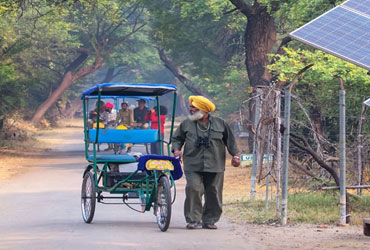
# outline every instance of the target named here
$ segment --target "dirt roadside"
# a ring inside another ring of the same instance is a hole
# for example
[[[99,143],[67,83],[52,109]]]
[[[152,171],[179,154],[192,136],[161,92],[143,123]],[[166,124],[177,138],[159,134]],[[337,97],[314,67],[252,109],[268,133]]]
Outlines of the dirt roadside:
[[[235,222],[232,227],[233,233],[241,237],[245,238],[248,243],[244,249],[254,249],[253,246],[265,246],[261,249],[359,249],[370,249],[370,237],[365,237],[362,232],[362,227],[358,226],[340,227],[334,225],[330,225],[326,227],[319,227],[316,225],[290,225],[283,227],[275,225],[266,225],[248,224],[240,222]],[[0,154],[0,182],[10,180],[16,176],[30,170],[26,167],[31,163],[48,160],[41,156],[51,148],[54,148],[62,142],[62,139],[56,139],[55,135],[61,134],[66,135],[75,133],[83,129],[75,124],[70,124],[66,127],[44,132],[38,139],[44,146],[40,147],[36,150],[26,152],[4,151]],[[237,168],[232,168],[228,164],[225,179],[225,190],[237,192],[247,192],[246,183],[242,184],[240,178],[236,178],[242,170]],[[224,213],[224,219],[228,219],[227,213]]]
[[[66,135],[74,133],[78,130],[82,130],[82,125],[80,121],[76,120],[68,123],[63,127],[40,131],[40,135],[26,143],[28,146],[22,145],[27,148],[21,150],[9,149],[0,148],[0,182],[7,180],[20,173],[28,171],[27,165],[31,161],[37,162],[44,153],[49,151],[62,143],[62,139],[58,139],[58,135]]]

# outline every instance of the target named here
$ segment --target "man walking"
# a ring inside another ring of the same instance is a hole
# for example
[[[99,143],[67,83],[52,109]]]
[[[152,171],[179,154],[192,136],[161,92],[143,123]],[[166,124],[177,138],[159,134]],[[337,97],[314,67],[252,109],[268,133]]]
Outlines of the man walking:
[[[183,157],[184,163],[184,170],[186,178],[186,197],[184,207],[184,213],[187,224],[186,229],[195,229],[201,226],[207,229],[217,229],[216,223],[220,219],[222,212],[222,196],[226,156],[225,147],[232,156],[231,164],[236,167],[240,165],[240,160],[238,155],[239,151],[232,131],[228,125],[223,119],[212,116],[208,113],[214,111],[216,107],[213,103],[203,96],[189,96],[189,118],[183,121],[177,129],[172,138],[172,151],[175,157]],[[202,197],[204,194],[204,204],[202,204]],[[184,145],[184,151],[182,155],[181,150]]]

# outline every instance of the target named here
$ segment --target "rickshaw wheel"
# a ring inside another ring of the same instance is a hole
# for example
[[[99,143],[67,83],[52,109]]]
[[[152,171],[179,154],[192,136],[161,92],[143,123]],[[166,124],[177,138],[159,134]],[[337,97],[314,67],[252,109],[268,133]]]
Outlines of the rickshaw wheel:
[[[95,210],[96,200],[96,190],[94,178],[93,174],[90,172],[86,172],[83,178],[82,188],[81,193],[81,204],[82,216],[84,220],[86,223],[90,223],[93,219]]]
[[[159,227],[161,231],[165,232],[168,228],[170,223],[171,215],[171,197],[170,186],[168,178],[166,176],[162,176],[159,180],[158,183],[157,196],[156,200],[157,212],[156,214],[158,227]]]

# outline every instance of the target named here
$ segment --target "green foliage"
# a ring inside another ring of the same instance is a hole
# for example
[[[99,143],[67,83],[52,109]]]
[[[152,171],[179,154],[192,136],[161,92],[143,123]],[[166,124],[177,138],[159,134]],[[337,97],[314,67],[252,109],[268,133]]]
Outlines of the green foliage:
[[[128,71],[139,68],[141,63],[150,68],[158,58],[153,48],[148,50],[148,40],[147,36],[136,38],[136,44],[125,36],[132,32],[134,25],[140,26],[143,22],[138,15],[143,12],[139,2],[127,0],[108,1],[104,0],[96,1],[77,1],[71,0],[54,2],[43,0],[38,0],[33,3],[26,1],[11,8],[7,5],[2,4],[3,9],[7,6],[6,11],[1,12],[2,16],[0,20],[0,64],[11,65],[18,78],[19,84],[26,87],[29,94],[17,103],[27,102],[29,108],[34,109],[48,97],[50,89],[56,89],[66,69],[80,54],[79,49],[89,50],[89,56],[81,67],[93,63],[95,57],[98,53],[105,58],[107,67],[126,67]],[[120,40],[126,41],[113,49],[115,44],[119,44]],[[5,85],[5,79],[1,79],[0,83]],[[14,95],[15,99],[24,97]],[[80,67],[73,70],[78,71]],[[104,43],[109,43],[105,47]],[[111,54],[112,58],[107,57]]]
[[[245,24],[246,20],[244,16],[232,13],[224,14],[233,9],[233,5],[229,2],[220,0],[204,1],[195,0],[189,1],[168,0],[160,2],[157,6],[158,1],[151,1],[149,10],[153,15],[152,27],[154,40],[159,44],[166,49],[166,53],[173,62],[180,67],[183,72],[187,74],[194,84],[198,86],[214,98],[217,102],[217,109],[222,116],[237,111],[240,105],[240,100],[245,98],[246,93],[244,90],[245,86],[248,81],[245,71],[243,51],[244,51],[243,39]],[[181,90],[186,91],[182,87]]]
[[[232,11],[235,7],[230,1],[218,0],[193,0],[189,1],[171,0],[143,0],[139,1],[127,0],[100,0],[96,1],[82,0],[69,0],[57,1],[37,0],[35,1],[0,1],[0,63],[11,67],[19,85],[28,92],[23,101],[28,103],[27,108],[34,109],[49,95],[50,88],[55,89],[69,64],[78,57],[80,48],[90,50],[89,56],[81,67],[92,64],[97,53],[110,53],[101,71],[77,82],[65,96],[76,96],[83,84],[90,85],[103,79],[107,68],[115,68],[115,72],[122,72],[113,81],[150,82],[165,82],[172,83],[174,79],[163,66],[156,50],[156,45],[166,49],[166,53],[196,85],[207,92],[216,100],[219,114],[224,115],[237,111],[242,101],[247,98],[248,77],[245,69],[244,46],[244,34],[247,21],[246,17],[238,11]],[[324,111],[332,115],[336,112],[335,96],[338,84],[331,76],[334,72],[344,77],[349,95],[353,95],[349,106],[361,101],[368,88],[368,83],[362,72],[348,64],[319,53],[301,49],[287,51],[287,57],[280,57],[271,68],[280,79],[290,79],[302,67],[315,60],[315,67],[305,74],[305,78],[297,85],[296,90],[303,94],[305,102],[324,106]],[[288,0],[284,1],[258,0],[261,4],[266,6],[276,18],[276,26],[281,36],[343,1],[306,0],[298,1]],[[136,23],[136,27],[146,24],[141,30],[128,38],[123,37],[131,32]],[[122,39],[113,51],[109,51],[112,45]],[[327,61],[335,61],[334,66],[326,67]],[[8,78],[2,78],[0,84],[4,86]],[[294,43],[292,48],[299,48],[302,44]],[[326,103],[324,93],[332,98]],[[243,2],[253,5],[253,0]],[[306,61],[300,60],[302,52]],[[103,50],[99,50],[105,42]]]
[[[5,115],[13,115],[15,111],[21,107],[24,103],[24,99],[23,99],[26,95],[26,86],[20,82],[18,78],[14,69],[12,66],[0,65],[0,80],[1,78],[0,85],[0,118]]]
[[[361,108],[361,104],[370,92],[370,78],[367,74],[367,71],[357,66],[318,50],[285,48],[285,55],[274,55],[275,63],[269,66],[279,80],[290,82],[300,70],[310,63],[315,65],[304,73],[300,78],[298,83],[293,89],[294,94],[300,97],[300,100],[307,110],[314,109],[320,112],[325,121],[328,137],[336,142],[338,141],[338,117],[339,115],[338,104],[340,86],[338,80],[332,76],[337,75],[343,79],[347,97],[346,98],[347,128],[348,132],[352,131],[357,125],[357,121]],[[294,111],[292,112],[294,120],[299,121],[306,120],[300,108],[293,105]],[[370,127],[365,124],[364,131],[369,131]],[[354,137],[349,137],[350,142],[354,140]]]
[[[284,34],[297,28],[305,24],[332,8],[340,4],[346,0],[334,0],[330,1],[326,0],[298,0],[300,1],[292,0],[279,1],[269,0],[258,0],[258,2],[267,7],[269,11],[276,19],[276,25],[278,32]]]

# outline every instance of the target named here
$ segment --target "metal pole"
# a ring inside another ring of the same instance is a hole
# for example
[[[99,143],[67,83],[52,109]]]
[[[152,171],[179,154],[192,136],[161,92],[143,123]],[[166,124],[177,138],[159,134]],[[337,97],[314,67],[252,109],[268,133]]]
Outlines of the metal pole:
[[[174,126],[175,118],[176,114],[177,92],[174,92],[173,101],[172,118],[171,123],[171,127],[170,132],[169,141],[167,145],[168,156],[170,156],[170,146],[172,142],[172,138]]]
[[[270,153],[271,141],[270,143],[271,137],[271,132],[270,130],[268,135],[267,154],[267,160],[266,173],[267,171],[266,178],[266,186],[265,209],[267,210],[269,206],[269,196],[268,198],[269,192],[269,185],[270,167]]]
[[[84,133],[85,151],[85,155],[86,161],[88,158],[88,150],[89,146],[88,131],[88,127],[87,123],[88,117],[87,111],[88,107],[87,102],[88,100],[85,96],[82,100],[83,106],[83,110],[84,128]]]
[[[280,197],[281,177],[281,134],[280,130],[281,122],[281,93],[282,92],[278,91],[276,100],[277,106],[277,113],[278,117],[276,121],[276,172],[276,207],[275,212],[276,216],[279,216],[280,210]]]
[[[257,134],[257,130],[260,114],[260,100],[261,100],[259,96],[261,95],[262,91],[261,89],[257,88],[256,91],[256,97],[254,123],[254,130],[255,130],[253,146],[253,158],[252,162],[251,179],[251,184],[250,199],[253,200],[255,199],[256,187],[255,189],[256,183],[257,163],[257,139],[258,141]]]
[[[363,120],[365,120],[365,115],[364,117],[365,109],[365,103],[362,103],[362,106],[359,120],[358,131],[358,137],[357,154],[357,158],[358,176],[358,185],[361,185],[362,183],[362,155],[363,141],[362,128]],[[358,189],[357,192],[358,196],[362,194],[362,189]]]
[[[289,145],[290,123],[290,114],[291,94],[291,90],[288,86],[288,88],[286,88],[284,92],[285,92],[284,115],[284,126],[285,128],[283,138],[283,158],[282,181],[282,192],[281,213],[281,225],[286,225],[287,223],[287,219],[288,197],[288,178],[289,156]]]
[[[345,136],[346,138],[345,129],[345,90],[341,89],[340,92],[339,107],[340,111],[339,124],[340,136],[339,140],[340,146],[339,158],[340,162],[340,224],[346,224],[346,149],[345,142],[346,144]]]
[[[157,110],[156,109],[157,114],[158,124],[158,138],[159,142],[158,140],[159,148],[159,155],[163,155],[163,143],[161,130],[161,126],[160,111],[160,103],[159,96],[156,96]]]

